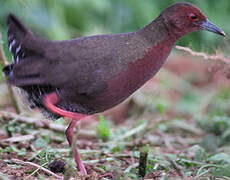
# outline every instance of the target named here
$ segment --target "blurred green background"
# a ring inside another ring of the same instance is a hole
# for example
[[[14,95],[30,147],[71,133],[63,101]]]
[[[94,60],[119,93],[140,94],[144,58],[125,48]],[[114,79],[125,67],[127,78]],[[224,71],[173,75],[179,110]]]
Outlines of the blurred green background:
[[[104,33],[118,33],[134,31],[149,23],[158,16],[163,9],[176,2],[180,2],[177,0],[0,0],[0,20],[1,30],[3,33],[3,43],[8,57],[10,58],[6,41],[6,25],[5,18],[8,13],[11,12],[15,14],[29,26],[37,35],[49,38],[55,40],[61,40],[79,37],[82,36],[99,34]],[[230,14],[230,1],[226,0],[195,0],[186,2],[191,2],[200,8],[204,13],[212,22],[220,27],[228,34],[230,30],[229,18]],[[178,45],[189,46],[196,50],[213,51],[218,48],[223,40],[223,38],[212,33],[204,32],[195,32],[185,37],[178,42]]]

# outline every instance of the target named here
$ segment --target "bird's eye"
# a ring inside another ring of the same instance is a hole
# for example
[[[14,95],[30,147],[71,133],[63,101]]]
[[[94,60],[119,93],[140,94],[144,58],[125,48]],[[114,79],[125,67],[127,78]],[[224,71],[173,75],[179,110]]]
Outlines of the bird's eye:
[[[197,20],[197,16],[195,14],[191,13],[190,15],[189,13],[189,19],[193,21]]]

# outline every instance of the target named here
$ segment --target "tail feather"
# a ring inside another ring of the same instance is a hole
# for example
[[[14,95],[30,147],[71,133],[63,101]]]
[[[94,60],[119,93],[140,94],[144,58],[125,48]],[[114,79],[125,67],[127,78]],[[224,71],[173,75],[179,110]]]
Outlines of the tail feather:
[[[3,72],[7,78],[8,82],[13,85],[19,87],[23,95],[27,100],[31,108],[37,107],[41,109],[45,113],[47,117],[56,118],[60,117],[52,113],[47,110],[43,103],[43,96],[48,93],[56,91],[57,89],[49,85],[43,85],[40,80],[39,70],[41,67],[43,61],[39,61],[42,56],[41,48],[37,42],[37,38],[33,34],[15,15],[9,14],[7,18],[8,30],[8,45],[11,52],[14,58],[14,62],[11,64],[3,68]]]
[[[7,18],[8,30],[8,45],[9,49],[13,55],[14,57],[15,63],[19,62],[21,59],[25,58],[26,55],[28,50],[29,50],[25,45],[25,39],[29,39],[27,38],[33,35],[33,34],[15,15],[11,14],[9,14]]]
[[[7,23],[9,28],[13,30],[13,31],[16,30],[20,33],[20,35],[24,34],[24,35],[29,32],[30,32],[28,28],[14,15],[10,13],[7,18]]]

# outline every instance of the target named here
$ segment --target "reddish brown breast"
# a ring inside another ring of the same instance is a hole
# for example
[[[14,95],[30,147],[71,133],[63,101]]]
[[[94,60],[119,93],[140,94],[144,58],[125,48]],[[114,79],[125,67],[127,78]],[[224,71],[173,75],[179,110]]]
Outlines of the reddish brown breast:
[[[110,80],[107,82],[108,87],[101,97],[96,98],[97,106],[98,110],[100,105],[102,108],[107,109],[114,106],[118,104],[124,100],[138,89],[151,78],[157,73],[164,63],[168,56],[172,48],[174,43],[171,39],[167,39],[158,43],[154,46],[148,48],[143,58],[138,59],[129,63],[126,70],[120,72]]]

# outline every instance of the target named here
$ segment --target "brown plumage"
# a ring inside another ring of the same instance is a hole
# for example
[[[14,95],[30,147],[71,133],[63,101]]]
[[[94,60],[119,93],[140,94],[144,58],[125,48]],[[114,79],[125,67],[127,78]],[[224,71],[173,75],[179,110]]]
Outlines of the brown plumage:
[[[12,14],[9,15],[7,20],[9,29],[8,36],[9,48],[14,56],[15,62],[3,69],[9,83],[22,89],[26,92],[28,100],[33,106],[41,108],[53,115],[64,115],[74,117],[76,113],[84,114],[88,115],[104,111],[120,103],[133,93],[158,72],[167,58],[173,46],[177,40],[188,33],[204,29],[224,36],[223,31],[209,22],[205,16],[194,6],[188,3],[176,3],[163,11],[153,22],[141,29],[134,32],[122,34],[100,35],[64,41],[53,41],[42,39],[36,36],[21,22]],[[52,96],[47,97],[51,92]],[[43,99],[47,96],[46,100]]]

